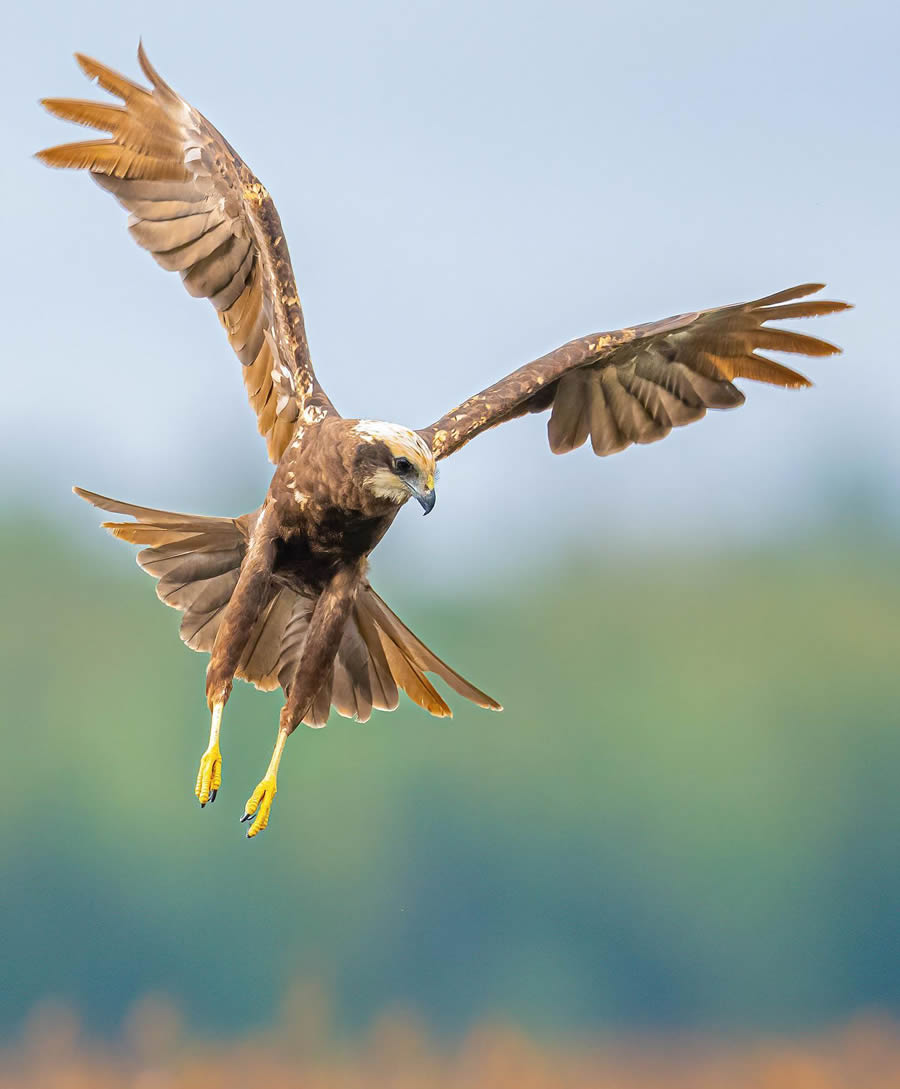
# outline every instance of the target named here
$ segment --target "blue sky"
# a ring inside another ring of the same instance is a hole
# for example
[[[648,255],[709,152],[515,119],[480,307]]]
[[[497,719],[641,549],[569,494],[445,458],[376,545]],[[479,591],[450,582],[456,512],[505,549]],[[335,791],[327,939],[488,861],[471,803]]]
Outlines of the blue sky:
[[[37,109],[41,95],[95,95],[71,59],[77,48],[135,77],[138,36],[161,73],[225,133],[275,196],[289,239],[317,372],[339,410],[419,426],[518,365],[577,335],[764,294],[797,282],[821,279],[858,309],[817,323],[816,332],[845,346],[845,356],[809,363],[816,388],[803,394],[753,387],[742,410],[712,416],[658,444],[600,461],[585,450],[557,459],[546,448],[544,417],[520,421],[480,439],[442,467],[436,511],[426,522],[406,510],[379,553],[379,561],[427,578],[440,569],[450,582],[476,566],[499,573],[509,561],[581,540],[632,549],[649,540],[715,543],[764,536],[816,519],[844,488],[863,487],[889,508],[900,498],[900,375],[895,346],[900,158],[898,151],[897,8],[885,3],[685,3],[338,3],[323,4],[77,5],[46,3],[21,9],[2,65],[6,258],[0,269],[6,312],[6,383],[0,440],[7,508],[28,502],[60,519],[61,533],[87,534],[96,520],[68,494],[72,482],[149,505],[232,514],[257,505],[271,474],[234,361],[210,307],[191,298],[127,237],[124,212],[84,177],[43,169],[30,153],[78,134]]]

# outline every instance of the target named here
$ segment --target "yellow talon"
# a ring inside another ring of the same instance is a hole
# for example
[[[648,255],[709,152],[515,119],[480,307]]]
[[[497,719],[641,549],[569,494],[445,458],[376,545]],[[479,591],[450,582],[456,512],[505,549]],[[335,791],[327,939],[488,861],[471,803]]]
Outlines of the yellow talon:
[[[208,748],[201,758],[195,789],[195,793],[202,806],[206,805],[208,801],[214,800],[222,780],[222,759],[218,742]]]
[[[252,838],[267,827],[272,804],[277,788],[275,776],[266,776],[257,786],[245,806],[245,812],[241,820],[245,822],[256,816],[247,832],[247,837]]]
[[[224,703],[218,702],[213,707],[209,743],[207,749],[201,758],[195,789],[195,793],[203,808],[210,801],[214,801],[222,780],[222,760],[218,742],[221,725]]]
[[[252,838],[267,827],[272,804],[277,790],[276,780],[278,768],[288,734],[285,730],[279,729],[275,747],[265,777],[257,786],[246,804],[244,814],[241,818],[242,823],[251,820],[255,814],[255,819],[247,832],[247,838]]]

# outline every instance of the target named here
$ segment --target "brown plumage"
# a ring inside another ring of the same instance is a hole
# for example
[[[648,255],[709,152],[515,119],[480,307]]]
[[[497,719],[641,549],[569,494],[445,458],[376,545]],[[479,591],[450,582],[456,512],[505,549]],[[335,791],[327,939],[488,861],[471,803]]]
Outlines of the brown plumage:
[[[276,470],[261,508],[235,519],[178,514],[136,506],[77,489],[78,494],[101,509],[133,519],[104,523],[117,537],[144,546],[137,560],[156,580],[159,599],[183,612],[181,635],[190,648],[210,653],[206,690],[213,723],[195,788],[202,805],[215,798],[221,780],[220,723],[235,676],[285,694],[276,747],[266,775],[244,807],[251,837],[266,826],[276,787],[276,773],[286,738],[300,722],[323,726],[332,709],[365,722],[373,709],[393,710],[401,689],[433,715],[450,715],[450,709],[426,675],[437,676],[463,697],[485,708],[501,708],[439,659],[387,607],[367,580],[367,558],[410,495],[428,511],[434,506],[434,466],[481,432],[527,413],[549,410],[548,434],[551,450],[562,454],[590,441],[596,455],[612,454],[634,443],[653,443],[712,408],[734,408],[745,399],[731,381],[744,378],[792,388],[810,385],[805,376],[759,353],[770,351],[820,356],[840,350],[825,341],[767,323],[834,313],[848,304],[808,299],[823,285],[809,283],[755,300],[576,339],[513,372],[418,432],[385,422],[341,418],[320,385],[312,368],[300,302],[278,214],[267,191],[218,131],[159,77],[140,48],[138,56],[149,90],[82,55],[76,56],[85,73],[122,102],[118,105],[56,98],[42,102],[56,116],[108,133],[110,137],[62,145],[37,153],[47,165],[85,169],[130,212],[129,231],[165,270],[178,271],[190,295],[210,299],[242,366],[247,393]]]

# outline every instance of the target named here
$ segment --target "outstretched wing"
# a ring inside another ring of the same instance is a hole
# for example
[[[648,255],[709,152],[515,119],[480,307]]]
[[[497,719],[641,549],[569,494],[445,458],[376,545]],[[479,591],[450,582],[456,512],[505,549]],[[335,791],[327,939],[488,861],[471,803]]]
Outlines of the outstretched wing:
[[[793,302],[822,289],[822,284],[806,284],[746,303],[680,315],[660,321],[577,339],[522,367],[455,408],[419,434],[432,446],[436,459],[447,457],[481,432],[527,413],[551,409],[547,435],[553,453],[565,453],[580,446],[590,437],[595,455],[609,455],[636,443],[650,443],[663,438],[674,428],[704,417],[707,408],[731,408],[744,402],[744,395],[731,382],[739,377],[787,387],[802,387],[812,384],[802,375],[758,353],[759,349],[813,356],[829,355],[841,351],[834,345],[804,334],[765,325],[769,321],[824,315],[849,308],[847,303],[815,300]]]
[[[37,157],[50,166],[85,169],[130,212],[129,231],[163,268],[179,272],[190,295],[210,299],[243,367],[244,381],[272,462],[278,461],[300,421],[313,422],[335,411],[313,373],[300,302],[279,216],[267,191],[220,133],[162,80],[149,63],[141,45],[137,57],[153,89],[147,90],[86,56],[75,54],[86,75],[123,102],[123,106],[70,99],[44,99],[41,104],[58,117],[110,133],[112,137],[56,146],[39,152]]]

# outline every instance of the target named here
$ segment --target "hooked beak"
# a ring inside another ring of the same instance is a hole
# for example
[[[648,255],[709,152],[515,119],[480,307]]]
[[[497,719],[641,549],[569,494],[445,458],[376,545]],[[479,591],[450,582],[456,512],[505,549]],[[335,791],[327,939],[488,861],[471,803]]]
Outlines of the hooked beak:
[[[434,488],[424,491],[413,491],[413,495],[423,508],[426,516],[434,507],[436,500],[436,496]]]
[[[436,500],[434,485],[435,477],[433,472],[429,472],[426,476],[415,480],[409,479],[405,481],[407,488],[423,508],[426,516],[434,507]]]

